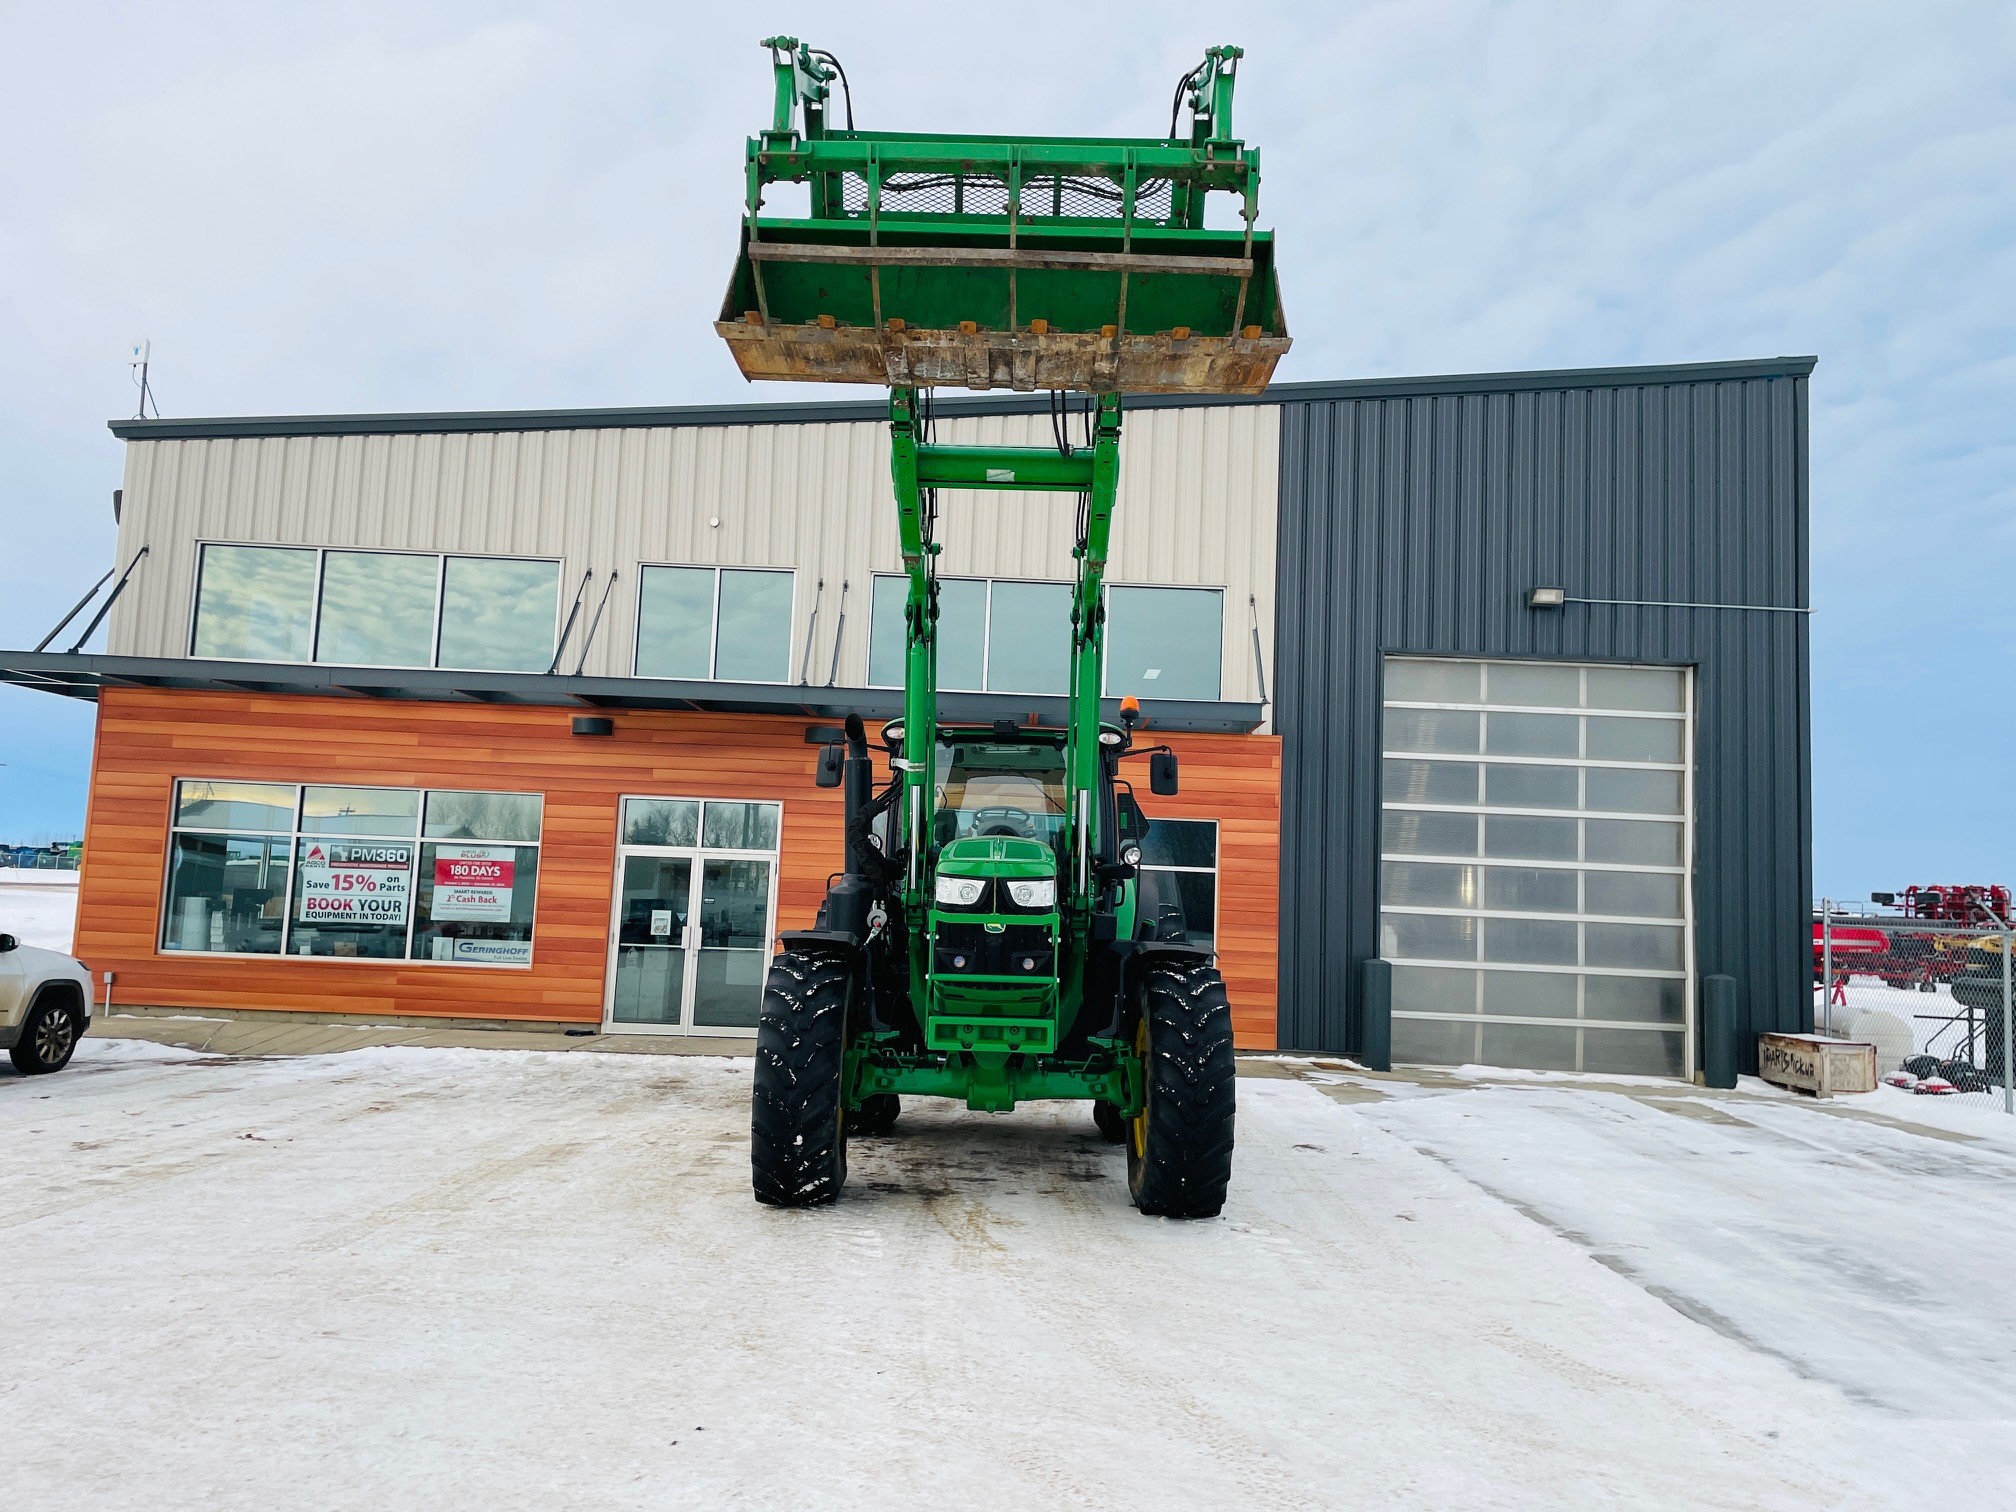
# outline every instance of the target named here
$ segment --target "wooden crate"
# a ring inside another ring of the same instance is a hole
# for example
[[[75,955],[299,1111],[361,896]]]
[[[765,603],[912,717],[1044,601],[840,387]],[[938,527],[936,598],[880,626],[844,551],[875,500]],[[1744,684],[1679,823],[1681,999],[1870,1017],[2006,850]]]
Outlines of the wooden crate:
[[[1877,1086],[1876,1047],[1873,1043],[1837,1040],[1815,1035],[1765,1033],[1759,1036],[1759,1072],[1762,1079],[1819,1097],[1840,1093],[1873,1092]]]

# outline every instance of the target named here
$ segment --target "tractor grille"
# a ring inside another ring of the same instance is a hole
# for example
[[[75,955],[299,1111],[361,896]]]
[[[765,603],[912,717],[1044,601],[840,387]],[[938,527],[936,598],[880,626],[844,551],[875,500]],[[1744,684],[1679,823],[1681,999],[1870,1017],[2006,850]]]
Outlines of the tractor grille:
[[[940,975],[977,975],[1042,979],[1053,974],[1054,946],[1047,926],[1010,925],[1000,934],[989,934],[981,924],[941,924],[936,935],[933,970]]]
[[[881,215],[890,216],[959,214],[1007,218],[1008,192],[1006,179],[995,175],[913,174],[890,177],[882,182]],[[1079,218],[1120,219],[1122,206],[1122,185],[1106,179],[1054,174],[1026,178],[1020,191],[1020,215],[1024,218]],[[1172,184],[1168,179],[1147,179],[1136,184],[1135,220],[1147,222],[1165,222],[1171,214]],[[843,204],[847,215],[865,217],[868,209],[868,182],[861,174],[843,174]]]

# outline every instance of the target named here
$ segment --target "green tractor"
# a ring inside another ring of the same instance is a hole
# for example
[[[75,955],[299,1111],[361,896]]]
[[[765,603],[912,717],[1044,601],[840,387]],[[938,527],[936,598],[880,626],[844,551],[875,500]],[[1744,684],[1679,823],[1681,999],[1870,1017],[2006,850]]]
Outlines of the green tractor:
[[[1145,757],[1151,794],[1177,792],[1176,754],[1140,741],[1141,707],[1129,697],[1103,718],[1104,586],[1125,392],[1259,392],[1287,344],[1267,233],[1256,230],[1258,157],[1230,134],[1236,48],[1214,48],[1177,88],[1191,115],[1188,135],[1133,139],[1008,138],[859,132],[830,125],[838,62],[783,36],[769,39],[778,95],[773,127],[750,141],[742,249],[718,327],[748,377],[888,384],[892,472],[906,591],[903,716],[881,727],[885,781],[859,715],[824,736],[817,781],[844,789],[845,856],[812,929],[784,932],[763,995],[753,1088],[751,1173],[758,1201],[791,1208],[833,1201],[846,1181],[848,1140],[893,1128],[904,1095],[948,1097],[996,1113],[1037,1098],[1089,1100],[1100,1133],[1126,1146],[1129,1194],[1141,1212],[1179,1217],[1215,1216],[1225,1200],[1233,1148],[1236,1078],[1230,1005],[1210,952],[1188,941],[1179,901],[1139,866],[1147,823],[1124,772]],[[940,490],[1061,493],[1078,499],[1064,725],[948,724],[938,720]],[[956,446],[934,440],[930,385],[1050,390],[1055,447]],[[784,182],[808,186],[809,217],[762,216],[765,190]],[[1207,228],[1204,203],[1213,192],[1239,199],[1241,229]]]

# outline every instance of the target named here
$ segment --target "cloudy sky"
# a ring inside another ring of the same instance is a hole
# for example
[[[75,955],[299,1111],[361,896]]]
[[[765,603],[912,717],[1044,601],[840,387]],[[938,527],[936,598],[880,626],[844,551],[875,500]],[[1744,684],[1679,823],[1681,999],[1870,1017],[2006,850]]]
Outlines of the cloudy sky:
[[[159,402],[168,416],[705,402],[745,391],[709,326],[732,255],[743,138],[769,110],[762,32],[795,29],[847,64],[862,126],[1158,134],[1174,78],[1214,41],[1246,46],[1237,124],[1261,148],[1297,343],[1280,376],[1306,379],[1818,354],[1812,397],[1817,886],[1844,897],[1916,881],[2016,880],[2016,683],[2016,8],[2002,1],[1549,4],[1461,0],[1300,4],[716,6],[463,3],[51,5],[0,0],[0,647],[31,646],[109,562],[120,451],[103,422],[134,409],[124,345],[151,337]],[[0,839],[78,831],[89,760],[89,707],[0,689]]]

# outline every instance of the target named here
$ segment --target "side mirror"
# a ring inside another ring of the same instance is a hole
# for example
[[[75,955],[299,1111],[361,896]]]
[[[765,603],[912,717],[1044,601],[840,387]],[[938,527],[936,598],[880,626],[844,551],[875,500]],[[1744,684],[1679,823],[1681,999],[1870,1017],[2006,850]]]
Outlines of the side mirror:
[[[816,785],[821,788],[833,788],[841,785],[843,778],[843,766],[845,758],[845,748],[837,744],[827,744],[820,749],[816,772]]]
[[[0,934],[0,954],[11,952],[18,948],[19,943],[16,937],[10,934]]]
[[[1172,752],[1157,752],[1150,755],[1150,787],[1153,794],[1160,796],[1173,796],[1179,792],[1177,756]]]

